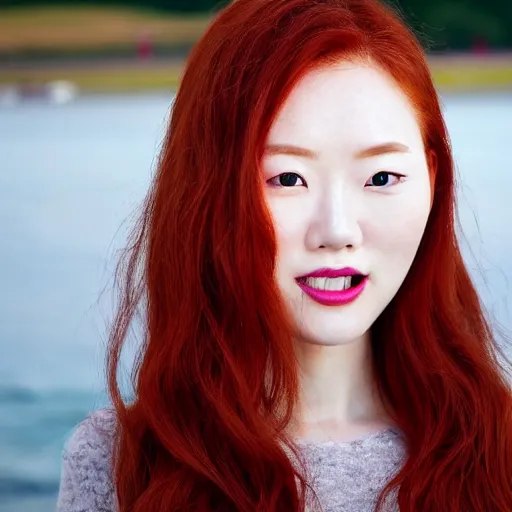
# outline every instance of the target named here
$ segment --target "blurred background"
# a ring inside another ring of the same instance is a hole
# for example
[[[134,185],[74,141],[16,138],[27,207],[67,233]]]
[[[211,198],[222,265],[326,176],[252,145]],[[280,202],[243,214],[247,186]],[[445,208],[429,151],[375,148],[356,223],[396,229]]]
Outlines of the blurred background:
[[[105,405],[103,361],[106,330],[113,311],[112,278],[117,257],[149,184],[185,58],[223,3],[206,0],[162,0],[93,2],[0,0],[0,287],[0,512],[54,511],[59,480],[61,450],[72,429],[91,410]],[[457,163],[460,235],[465,257],[497,335],[511,330],[510,281],[512,277],[512,200],[512,0],[402,0],[396,5],[424,43],[443,105]]]

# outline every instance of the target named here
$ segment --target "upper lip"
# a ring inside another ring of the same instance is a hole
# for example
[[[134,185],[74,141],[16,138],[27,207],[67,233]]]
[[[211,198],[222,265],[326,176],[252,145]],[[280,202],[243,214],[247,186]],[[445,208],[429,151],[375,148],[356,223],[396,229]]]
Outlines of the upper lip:
[[[350,267],[346,267],[339,269],[324,267],[325,268],[320,268],[310,273],[300,276],[299,279],[311,277],[316,278],[326,277],[327,278],[334,278],[348,276],[360,275],[364,275],[363,273],[356,269]]]

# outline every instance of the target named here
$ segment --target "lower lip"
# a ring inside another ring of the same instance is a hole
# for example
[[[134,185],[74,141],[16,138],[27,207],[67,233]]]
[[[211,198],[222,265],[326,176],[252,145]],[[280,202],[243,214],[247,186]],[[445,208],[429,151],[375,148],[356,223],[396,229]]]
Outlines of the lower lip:
[[[303,291],[316,302],[326,306],[339,306],[351,303],[352,302],[357,299],[364,289],[368,279],[367,276],[356,286],[343,291],[335,290],[322,290],[311,287],[301,281],[297,281],[298,284]]]

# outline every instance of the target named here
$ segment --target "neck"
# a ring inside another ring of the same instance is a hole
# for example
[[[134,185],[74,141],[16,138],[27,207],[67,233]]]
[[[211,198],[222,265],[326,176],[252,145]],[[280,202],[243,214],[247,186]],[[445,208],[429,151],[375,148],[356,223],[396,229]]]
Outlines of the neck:
[[[340,436],[378,429],[389,426],[390,422],[376,389],[373,373],[373,362],[369,333],[351,343],[333,346],[317,345],[297,340],[296,345],[300,382],[299,401],[297,405],[292,428],[297,436]]]

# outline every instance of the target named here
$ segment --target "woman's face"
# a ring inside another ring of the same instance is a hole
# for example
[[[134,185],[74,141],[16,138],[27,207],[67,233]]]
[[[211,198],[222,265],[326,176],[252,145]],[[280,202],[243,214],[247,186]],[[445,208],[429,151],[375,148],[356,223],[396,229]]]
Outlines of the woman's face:
[[[291,93],[270,130],[262,166],[265,195],[273,220],[278,243],[277,282],[295,323],[297,339],[321,345],[338,345],[354,341],[365,334],[399,289],[413,261],[425,228],[431,205],[431,187],[429,171],[420,129],[413,109],[399,87],[384,73],[374,66],[346,62],[331,68],[319,69],[305,76]],[[358,276],[346,277],[350,272],[351,268]],[[303,277],[316,272],[316,277]]]

